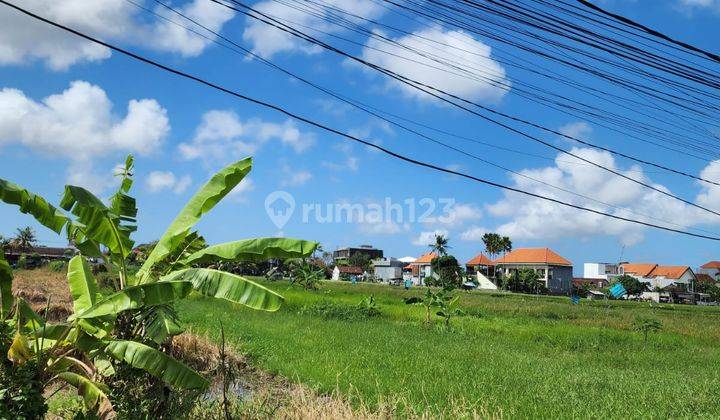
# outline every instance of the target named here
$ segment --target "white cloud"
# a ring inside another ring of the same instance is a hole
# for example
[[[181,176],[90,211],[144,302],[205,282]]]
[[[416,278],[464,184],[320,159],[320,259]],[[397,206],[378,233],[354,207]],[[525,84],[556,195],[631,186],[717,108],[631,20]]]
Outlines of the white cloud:
[[[483,236],[490,231],[484,227],[472,226],[460,234],[460,239],[464,241],[470,241],[474,242],[481,241]]]
[[[684,229],[702,224],[720,224],[720,219],[708,213],[594,167],[572,164],[574,158],[558,155],[555,166],[538,169],[522,170],[524,174],[612,205],[610,206],[553,189],[516,175],[512,177],[515,187],[548,197],[570,202],[574,204],[615,215],[644,221],[668,227]],[[503,199],[488,207],[489,212],[498,217],[511,219],[496,229],[498,233],[520,240],[551,240],[565,237],[588,238],[596,236],[614,236],[627,245],[634,245],[643,239],[646,227],[571,208],[539,199],[532,198],[507,191]],[[669,191],[666,187],[652,182],[642,172],[640,167],[632,166],[628,171],[618,167],[613,157],[609,153],[586,148],[573,148],[572,152],[590,160],[650,184],[665,191]],[[720,209],[720,187],[714,187],[702,182],[701,191],[695,201],[710,208]],[[710,174],[720,169],[720,161],[710,163],[701,174],[713,179]]]
[[[166,111],[153,99],[129,100],[126,117],[122,118],[113,113],[113,105],[101,87],[82,81],[75,81],[62,93],[49,96],[38,102],[28,97],[20,90],[5,88],[0,91],[0,144],[19,144],[40,152],[55,156],[64,156],[73,160],[84,160],[94,156],[100,156],[119,151],[148,154],[158,149],[170,129]]]
[[[339,172],[346,170],[353,172],[357,171],[359,167],[359,160],[355,157],[350,156],[345,159],[338,162],[322,161],[321,164],[322,166],[331,170]]]
[[[185,57],[199,56],[212,41],[214,35],[209,32],[205,33],[209,39],[200,36],[187,30],[183,27],[173,24],[165,20],[161,20],[151,29],[153,42],[151,45],[155,48],[165,51],[178,53]],[[214,32],[219,32],[225,24],[234,17],[234,12],[230,9],[219,5],[208,0],[196,0],[178,9],[189,18],[199,22],[206,27]],[[167,9],[158,7],[156,12],[173,21],[178,22],[177,15]],[[195,28],[199,32],[206,32],[199,28]],[[187,27],[186,22],[182,21],[183,25]]]
[[[682,9],[689,11],[694,9],[715,8],[720,9],[720,1],[716,0],[678,0],[677,6]]]
[[[227,198],[233,201],[238,202],[245,202],[247,199],[247,194],[255,189],[255,184],[253,180],[249,177],[245,177],[229,194],[228,192]]]
[[[21,5],[25,8],[47,18],[110,41],[120,41],[173,53],[178,53],[185,57],[199,55],[211,42],[163,20],[146,21],[141,17],[145,12],[124,0],[57,0],[53,1],[25,0]],[[0,65],[16,65],[39,60],[52,70],[64,70],[77,63],[101,61],[111,56],[110,50],[106,48],[35,20],[7,7],[3,7],[0,11],[0,53]],[[208,0],[194,0],[180,9],[186,14],[217,31],[233,16],[233,12]],[[177,16],[169,16],[169,11],[157,5],[156,12],[177,21]]]
[[[288,186],[293,187],[301,186],[308,182],[312,178],[312,174],[308,171],[304,170],[295,170],[286,165],[283,168],[283,172],[285,175],[285,179],[281,182],[281,186],[286,187]]]
[[[359,232],[369,235],[392,235],[409,231],[410,227],[408,223],[400,224],[390,220],[371,221],[373,220],[357,224]]]
[[[454,201],[448,202],[438,201],[436,212],[438,216],[431,216],[421,221],[427,225],[442,225],[445,227],[458,227],[463,225],[467,222],[477,220],[482,218],[482,211],[477,207],[471,204],[455,203]]]
[[[589,137],[592,132],[592,127],[588,123],[584,122],[574,122],[561,126],[558,131],[566,136],[575,138],[585,140]],[[567,139],[571,141],[571,139]]]
[[[99,87],[83,81],[75,81],[64,91],[37,101],[27,96],[20,90],[9,88],[0,89],[0,145],[19,145],[50,157],[61,157],[69,160],[68,179],[73,184],[89,187],[92,191],[101,192],[112,184],[112,174],[98,174],[93,169],[93,161],[97,158],[129,153],[148,155],[158,150],[171,128],[165,111],[154,99],[129,100],[125,117],[114,112],[112,103],[103,90]]]
[[[147,186],[150,192],[159,192],[165,190],[170,190],[176,194],[181,194],[185,192],[192,182],[190,176],[186,175],[178,178],[173,172],[167,171],[152,171],[146,179]]]
[[[337,14],[332,8],[339,8],[356,15],[371,19],[381,16],[386,9],[372,0],[328,0],[324,2],[328,7],[311,8],[313,15],[300,10],[304,7],[298,3],[291,7],[276,1],[263,1],[255,4],[253,8],[282,22],[299,28],[304,31],[309,31],[313,36],[322,38],[323,34],[313,31],[312,29],[329,33],[337,33],[344,30],[340,27],[324,21],[329,12]],[[319,53],[322,49],[274,27],[255,19],[248,18],[248,22],[242,38],[252,45],[252,51],[265,58],[270,58],[276,54],[286,52],[301,52],[307,54]]]
[[[181,143],[178,147],[181,156],[186,160],[203,159],[209,161],[218,161],[223,162],[240,157],[254,154],[266,143],[271,140],[276,140],[293,149],[296,153],[301,153],[315,143],[314,134],[301,132],[292,120],[287,120],[282,123],[271,123],[254,118],[243,123],[233,111],[225,110],[213,110],[207,112],[203,115],[201,124],[197,127],[194,138],[189,142]]]
[[[442,229],[438,229],[431,231],[424,231],[419,234],[419,236],[412,241],[412,244],[418,246],[427,246],[435,242],[435,237],[438,235],[442,235],[448,238],[449,234],[448,230]]]
[[[413,33],[416,37],[409,35],[395,39],[396,42],[410,48],[423,51],[425,55],[431,55],[445,58],[450,57],[454,61],[462,61],[465,66],[474,68],[473,73],[479,76],[458,75],[458,70],[450,65],[441,63],[399,46],[389,45],[375,38],[370,38],[363,49],[362,56],[365,60],[388,69],[396,73],[419,82],[467,99],[488,102],[497,102],[509,91],[511,83],[506,77],[506,70],[491,57],[491,47],[462,31],[446,31],[437,26]],[[392,78],[388,84],[409,97],[425,100],[437,101],[434,97]],[[427,39],[437,41],[429,47]]]

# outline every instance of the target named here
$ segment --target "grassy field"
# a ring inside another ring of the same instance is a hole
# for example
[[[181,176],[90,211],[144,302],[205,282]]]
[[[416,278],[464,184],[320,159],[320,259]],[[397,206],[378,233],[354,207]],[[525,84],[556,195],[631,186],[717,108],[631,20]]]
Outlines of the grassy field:
[[[424,308],[405,305],[401,298],[421,293],[419,289],[412,290],[369,284],[323,283],[321,290],[312,292],[288,287],[287,283],[265,283],[288,298],[286,304],[277,313],[264,313],[200,298],[180,305],[182,319],[192,325],[192,330],[217,339],[220,320],[224,325],[228,343],[248,354],[257,366],[311,386],[324,393],[338,389],[350,398],[370,403],[402,400],[418,412],[442,413],[463,404],[485,416],[562,418],[591,417],[651,418],[656,417],[720,417],[720,308],[623,302],[587,302],[572,306],[568,298],[542,297],[496,293],[459,292],[466,316],[453,319],[453,331],[422,324]],[[373,318],[353,317],[351,307],[372,293],[375,297],[383,314]],[[647,345],[631,325],[640,316],[661,320],[664,330],[650,335]]]

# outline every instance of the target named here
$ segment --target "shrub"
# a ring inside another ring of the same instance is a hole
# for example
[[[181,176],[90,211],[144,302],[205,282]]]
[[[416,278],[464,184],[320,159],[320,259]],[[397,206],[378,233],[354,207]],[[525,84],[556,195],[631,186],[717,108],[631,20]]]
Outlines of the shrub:
[[[453,289],[458,287],[462,284],[463,273],[459,264],[455,257],[451,256],[443,256],[434,258],[431,262],[432,272],[438,275],[436,279],[434,275],[426,279],[426,284],[430,286],[440,287],[444,289]]]
[[[48,267],[51,271],[56,272],[63,272],[65,271],[67,267],[67,263],[65,261],[61,260],[54,260],[56,261],[51,261],[48,265]]]
[[[19,269],[26,269],[28,268],[28,264],[27,257],[25,254],[21,254],[17,261],[16,266]]]
[[[318,316],[328,320],[331,319],[349,321],[354,321],[366,319],[377,315],[380,312],[374,313],[359,305],[358,306],[354,306],[327,301],[324,301],[304,306],[300,309],[299,314],[306,315]]]

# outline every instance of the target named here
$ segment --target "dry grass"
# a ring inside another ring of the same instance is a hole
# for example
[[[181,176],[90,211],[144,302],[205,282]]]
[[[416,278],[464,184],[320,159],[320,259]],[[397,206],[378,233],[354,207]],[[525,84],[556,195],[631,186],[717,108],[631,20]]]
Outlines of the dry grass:
[[[27,301],[33,310],[42,315],[44,314],[47,320],[54,322],[65,320],[72,312],[72,300],[65,273],[53,272],[46,268],[42,268],[34,270],[15,270],[13,273],[14,277],[12,287],[14,295]],[[50,304],[47,315],[44,312],[48,304],[48,297],[50,300]]]

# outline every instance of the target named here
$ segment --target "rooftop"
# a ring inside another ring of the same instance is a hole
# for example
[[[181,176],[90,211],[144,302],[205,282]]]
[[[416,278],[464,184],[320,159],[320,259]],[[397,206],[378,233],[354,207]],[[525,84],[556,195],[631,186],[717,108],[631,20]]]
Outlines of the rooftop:
[[[468,266],[483,265],[488,266],[490,265],[494,265],[492,261],[485,254],[481,253],[480,253],[465,264]]]
[[[701,266],[701,268],[706,269],[711,269],[715,268],[716,269],[720,269],[720,261],[711,261]]]
[[[572,266],[572,263],[549,248],[519,248],[495,260],[493,264],[543,264],[565,266]]]
[[[430,264],[433,259],[437,257],[437,254],[433,252],[429,252],[429,253],[424,254],[417,259],[414,262],[410,263],[416,265],[423,264]]]

